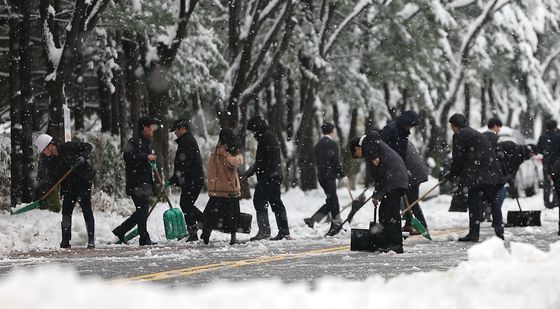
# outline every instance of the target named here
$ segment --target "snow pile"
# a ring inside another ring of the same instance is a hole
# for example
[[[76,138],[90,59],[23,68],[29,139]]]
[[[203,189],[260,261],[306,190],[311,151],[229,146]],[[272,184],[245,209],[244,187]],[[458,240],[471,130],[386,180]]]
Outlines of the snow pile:
[[[510,253],[499,239],[493,238],[469,249],[469,260],[450,270],[443,272],[418,273],[403,275],[387,280],[377,276],[360,282],[329,278],[319,280],[312,288],[305,283],[285,284],[277,280],[264,280],[249,282],[217,282],[203,288],[178,288],[172,289],[150,284],[123,284],[109,283],[94,279],[83,279],[73,270],[57,267],[44,267],[29,271],[15,271],[0,281],[0,297],[4,308],[14,309],[23,308],[120,308],[168,308],[188,306],[194,308],[231,308],[232,304],[246,309],[261,308],[265,303],[268,308],[369,308],[406,308],[413,304],[414,309],[482,308],[533,309],[560,308],[560,295],[557,290],[560,285],[560,242],[551,245],[550,252],[546,253],[528,244],[512,243]],[[22,291],[30,291],[23,298]]]

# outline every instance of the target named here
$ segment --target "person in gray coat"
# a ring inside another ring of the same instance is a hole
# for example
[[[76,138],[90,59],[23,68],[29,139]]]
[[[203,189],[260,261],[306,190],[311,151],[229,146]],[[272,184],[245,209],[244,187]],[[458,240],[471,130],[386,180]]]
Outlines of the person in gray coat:
[[[420,184],[428,180],[429,171],[429,167],[425,162],[414,145],[409,140],[407,150],[407,154],[405,164],[409,172],[409,186],[406,198],[408,199],[409,203],[412,203],[419,198],[419,188]],[[419,203],[417,203],[411,210],[415,216],[425,228],[428,228],[426,221]],[[421,234],[411,226],[411,215],[409,211],[404,215],[405,219],[405,225],[402,230],[408,232],[412,235]]]

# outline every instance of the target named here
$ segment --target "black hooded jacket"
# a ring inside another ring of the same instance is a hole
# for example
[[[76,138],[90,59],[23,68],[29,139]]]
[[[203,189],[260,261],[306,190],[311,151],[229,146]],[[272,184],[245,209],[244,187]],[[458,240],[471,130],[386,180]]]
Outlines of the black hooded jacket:
[[[61,184],[61,193],[76,192],[89,189],[96,172],[87,160],[89,159],[92,148],[91,144],[83,142],[67,142],[57,146],[58,152],[58,156],[49,156],[51,157],[42,156],[42,159],[49,173],[49,177],[52,184],[56,183],[66,172],[70,170],[72,166],[76,161],[78,157],[82,157],[86,160],[83,164],[78,166]]]
[[[279,143],[274,133],[269,128],[267,122],[257,117],[252,119],[248,122],[247,129],[254,132],[254,136],[258,143],[256,153],[255,164],[246,172],[246,178],[256,173],[258,182],[267,182],[271,181],[280,182],[282,181],[281,165],[281,156]]]
[[[511,141],[505,141],[497,143],[496,153],[498,153],[498,158],[502,172],[505,178],[508,182],[513,181],[518,170],[521,164],[526,160],[531,158],[530,152],[525,145],[518,145]]]
[[[195,138],[190,131],[175,139],[178,146],[175,156],[174,163],[174,171],[172,176],[169,180],[170,184],[172,184],[181,187],[182,189],[195,187],[204,185],[204,177],[201,157],[199,148]]]
[[[337,144],[333,139],[328,136],[323,136],[314,148],[315,161],[318,174],[318,180],[323,181],[339,179],[345,176],[342,164],[340,158],[340,152],[339,148]]]
[[[148,139],[141,134],[130,139],[125,146],[123,157],[125,162],[126,172],[126,193],[131,195],[138,189],[143,191],[146,195],[151,196],[155,193],[151,166],[148,160],[148,155],[155,153],[151,145],[151,140]]]

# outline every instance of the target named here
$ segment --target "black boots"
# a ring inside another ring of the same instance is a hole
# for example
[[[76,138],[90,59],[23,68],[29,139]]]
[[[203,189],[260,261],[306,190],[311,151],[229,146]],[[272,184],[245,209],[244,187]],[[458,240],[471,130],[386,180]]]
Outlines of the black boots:
[[[276,241],[284,239],[288,240],[292,240],[293,238],[289,235],[291,234],[282,233],[284,232],[280,232],[274,237],[269,239],[272,241]]]
[[[268,239],[269,238],[271,233],[270,228],[269,220],[268,216],[268,212],[264,212],[260,211],[262,212],[257,212],[257,221],[259,229],[258,233],[253,237],[250,238],[250,241],[255,241],[259,240]]]
[[[93,220],[91,221],[86,222],[86,228],[88,236],[88,242],[87,247],[88,249],[92,249],[95,248],[95,225]]]
[[[139,244],[141,246],[149,246],[156,245],[159,243],[151,241],[151,239],[149,238],[147,239],[140,239]]]
[[[71,248],[70,242],[71,238],[71,226],[72,220],[71,216],[63,216],[61,224],[62,240],[60,244],[60,248],[63,248],[67,249]]]
[[[209,240],[212,230],[209,230],[203,229],[202,233],[200,238],[203,240],[204,244],[209,244]]]
[[[129,245],[125,238],[125,233],[126,232],[122,231],[121,226],[118,227],[112,230],[112,233],[118,238],[121,243]]]
[[[238,240],[237,240],[236,236],[236,232],[232,232],[231,234],[230,243],[228,244],[233,245],[241,244],[242,243]]]
[[[259,230],[257,234],[249,239],[251,240],[249,241],[256,241],[260,240],[267,239],[270,237],[270,232],[266,233],[260,231],[262,230]]]
[[[504,227],[500,226],[501,227],[497,227],[493,228],[495,229],[495,235],[503,240],[505,240],[504,235]]]
[[[457,239],[459,240],[457,241],[464,242],[478,242],[479,240],[479,235],[477,235],[469,233],[465,236]]]
[[[189,227],[187,228],[189,236],[188,234],[188,236],[186,242],[191,242],[200,240],[199,239],[197,234],[197,230],[196,226],[192,226],[194,227]]]

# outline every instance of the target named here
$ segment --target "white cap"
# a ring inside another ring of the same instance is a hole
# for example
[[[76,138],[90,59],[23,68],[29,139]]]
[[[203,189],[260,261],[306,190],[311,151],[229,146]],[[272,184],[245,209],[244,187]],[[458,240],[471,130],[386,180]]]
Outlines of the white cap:
[[[40,134],[35,140],[35,145],[39,153],[40,153],[50,144],[53,139],[53,137],[47,134]]]

